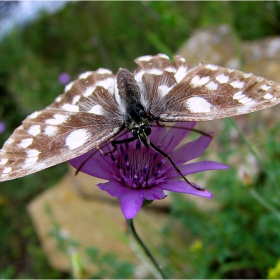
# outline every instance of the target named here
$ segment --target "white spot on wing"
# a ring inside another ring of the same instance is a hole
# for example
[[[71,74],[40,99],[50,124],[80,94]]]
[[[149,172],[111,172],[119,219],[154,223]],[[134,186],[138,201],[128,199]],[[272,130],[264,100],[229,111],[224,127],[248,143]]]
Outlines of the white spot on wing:
[[[174,76],[178,84],[186,75],[187,73],[187,68],[184,66],[180,66]]]
[[[206,67],[206,68],[210,70],[213,70],[214,71],[218,69],[218,66],[212,64],[208,64],[204,66]]]
[[[139,83],[143,82],[142,81],[142,77],[145,72],[146,71],[141,70],[143,71],[138,72],[134,77],[135,80]]]
[[[10,173],[12,171],[12,167],[5,167],[2,172],[2,177],[6,176],[6,174],[7,176],[9,172]]]
[[[71,82],[65,86],[65,92],[68,91],[70,91],[74,83],[75,82]]]
[[[217,82],[224,84],[222,83],[227,83],[229,80],[229,76],[223,74],[219,74],[219,75],[215,77],[216,81],[219,81]]]
[[[66,141],[66,145],[70,148],[68,149],[72,150],[81,146],[88,140],[89,136],[89,135],[85,129],[79,129],[72,132],[67,136]]]
[[[96,85],[96,86],[100,86],[106,89],[112,94],[114,94],[115,82],[115,78],[108,78],[97,82]]]
[[[2,165],[5,165],[8,161],[8,159],[6,158],[2,158],[0,161],[1,166]]]
[[[186,59],[184,57],[180,57],[179,60],[182,62],[186,62]]]
[[[48,119],[44,122],[47,124],[54,125],[59,125],[65,122],[68,118],[68,116],[59,114],[54,114],[53,119]]]
[[[266,94],[265,94],[263,98],[268,100],[273,99],[274,96],[272,94],[268,93]]]
[[[37,157],[41,152],[36,149],[29,149],[31,150],[26,150],[27,156],[30,157]]]
[[[212,81],[210,82],[206,85],[206,87],[207,89],[212,90],[217,90],[218,88],[218,84]]]
[[[22,139],[20,143],[17,145],[22,148],[26,148],[32,144],[33,140],[33,138],[25,138],[27,139]]]
[[[248,78],[252,76],[252,73],[244,73],[243,77],[244,75],[244,78]]]
[[[73,105],[68,103],[64,104],[63,103],[63,107],[62,105],[61,108],[67,111],[72,112],[77,112],[79,111],[79,107],[77,105]]]
[[[154,68],[153,69],[149,69],[147,72],[147,73],[155,75],[162,75],[162,71],[158,69]]]
[[[160,85],[158,88],[159,92],[162,98],[163,97],[173,88],[173,86],[169,87],[165,85]]]
[[[10,138],[5,142],[5,145],[9,145],[13,143],[14,141],[14,139]]]
[[[211,109],[212,105],[207,101],[204,98],[200,97],[190,97],[186,102],[188,108],[191,112],[196,113],[200,113],[211,112]]]
[[[244,92],[240,91],[238,92],[233,95],[233,99],[239,100],[237,101],[244,105],[253,105],[257,102],[251,98],[248,97],[244,94],[242,93]]]
[[[28,168],[34,165],[38,160],[38,155],[42,152],[39,152],[39,151],[35,149],[30,149],[32,150],[28,150],[26,151],[27,155],[27,159],[26,157],[23,167],[22,165],[23,168]]]
[[[6,167],[2,170],[4,171],[2,172],[6,174],[11,172],[12,171],[12,167]]]
[[[28,129],[28,133],[33,136],[38,136],[36,135],[40,134],[41,130],[41,126],[39,125],[33,125]]]
[[[210,77],[209,76],[200,78],[197,74],[196,76],[192,78],[191,83],[194,87],[200,86],[204,85],[210,81]]]
[[[164,58],[169,60],[169,57],[165,54],[158,54],[159,57]]]
[[[44,130],[44,134],[48,136],[52,136],[56,133],[57,129],[57,126],[46,126]]]
[[[96,87],[94,86],[89,86],[91,87],[87,87],[85,91],[83,92],[83,96],[86,97],[90,96],[94,91]]]
[[[177,69],[169,66],[170,67],[166,67],[164,70],[168,72],[175,73],[177,72]]]
[[[60,102],[62,98],[61,95],[55,98],[56,103],[57,102]]]
[[[102,115],[103,113],[102,107],[99,105],[96,105],[92,106],[92,107],[88,112],[88,113],[92,113],[98,115]]]
[[[73,106],[75,104],[80,100],[81,96],[80,95],[76,95],[76,97],[75,95],[72,101]]]
[[[40,110],[39,112],[37,111],[35,112],[30,115],[29,114],[29,118],[30,118],[34,119],[38,117],[39,114],[40,116],[41,112]]]
[[[263,85],[259,88],[265,91],[269,90],[271,87],[267,85]]]
[[[149,61],[153,58],[152,57],[151,55],[145,55],[147,56],[142,56],[137,59],[140,61]]]
[[[245,83],[242,81],[234,81],[229,84],[234,88],[238,88],[239,89],[243,88]]]
[[[87,79],[88,77],[89,76],[93,73],[91,71],[87,71],[83,73],[78,76],[79,79]]]
[[[98,74],[112,74],[112,71],[109,70],[104,68],[99,68],[97,71]]]

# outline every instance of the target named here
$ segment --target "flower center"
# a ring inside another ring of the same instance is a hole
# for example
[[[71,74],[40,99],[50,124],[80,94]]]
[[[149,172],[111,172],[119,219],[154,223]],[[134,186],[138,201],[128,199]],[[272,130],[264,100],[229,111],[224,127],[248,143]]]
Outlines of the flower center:
[[[136,189],[147,189],[164,181],[167,178],[163,175],[166,171],[166,168],[164,164],[166,160],[162,155],[152,149],[152,148],[143,146],[139,140],[136,140],[131,142],[118,145],[117,151],[112,154],[109,154],[106,158],[110,157],[110,160],[114,163],[113,165],[112,171],[115,177],[122,184],[129,188]]]

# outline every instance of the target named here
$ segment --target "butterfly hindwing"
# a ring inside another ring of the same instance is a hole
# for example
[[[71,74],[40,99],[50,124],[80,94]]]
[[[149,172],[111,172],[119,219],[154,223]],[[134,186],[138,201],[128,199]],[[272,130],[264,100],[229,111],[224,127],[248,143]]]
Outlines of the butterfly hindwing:
[[[163,121],[201,121],[217,119],[231,116],[243,114],[259,110],[272,106],[280,102],[280,85],[274,81],[270,81],[252,74],[247,74],[240,71],[202,63],[198,66],[192,68],[186,64],[184,58],[175,55],[175,62],[169,61],[167,56],[156,55],[158,56],[147,56],[138,58],[136,61],[139,66],[135,72],[142,86],[143,97],[146,102],[146,106],[151,114]]]
[[[120,114],[117,102],[115,100],[114,92],[110,92],[112,83],[114,86],[114,76],[103,69],[92,72],[87,72],[84,76],[80,75],[79,79],[73,82],[65,88],[66,92],[58,97],[54,102],[44,110],[33,113],[24,120],[22,125],[14,131],[14,132],[5,143],[0,153],[0,180],[3,181],[27,175],[78,156],[96,147],[109,139],[118,133],[122,126],[122,117]]]
[[[190,68],[183,57],[175,56],[174,58],[174,62],[170,61],[168,56],[163,54],[159,54],[155,56],[143,56],[136,59],[135,61],[139,66],[134,72],[134,76],[140,87],[141,93],[141,102],[145,107],[147,111],[152,113],[155,116],[159,116],[162,112],[164,104],[162,102],[166,94],[183,79],[186,75]]]

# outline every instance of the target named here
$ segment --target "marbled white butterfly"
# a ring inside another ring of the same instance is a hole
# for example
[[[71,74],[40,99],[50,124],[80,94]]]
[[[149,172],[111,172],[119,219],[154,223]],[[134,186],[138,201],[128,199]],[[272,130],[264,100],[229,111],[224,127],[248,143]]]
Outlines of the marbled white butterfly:
[[[79,78],[65,87],[65,93],[57,97],[54,102],[43,110],[35,112],[26,118],[5,143],[0,153],[0,182],[24,176],[76,157],[83,154],[107,141],[124,129],[131,131],[133,140],[137,138],[145,145],[151,145],[148,136],[151,131],[151,125],[154,120],[165,122],[186,121],[205,121],[243,114],[263,109],[274,105],[280,102],[280,84],[240,71],[202,63],[195,67],[189,67],[183,57],[175,56],[172,63],[164,53],[153,56],[148,55],[140,57],[135,60],[139,67],[132,73],[125,69],[120,69],[115,77],[110,70],[101,68],[96,71],[89,71],[81,74]]]

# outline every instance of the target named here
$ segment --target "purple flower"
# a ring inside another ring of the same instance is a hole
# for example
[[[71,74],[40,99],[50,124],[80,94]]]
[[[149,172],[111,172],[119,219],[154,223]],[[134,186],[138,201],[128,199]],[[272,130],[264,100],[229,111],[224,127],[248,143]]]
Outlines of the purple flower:
[[[6,127],[4,123],[1,121],[0,122],[0,134],[4,132]]]
[[[64,85],[68,83],[69,83],[69,82],[71,78],[69,74],[67,73],[61,73],[58,78],[59,83],[60,83]]]
[[[122,212],[127,219],[131,219],[135,217],[145,201],[150,201],[162,199],[167,196],[163,191],[169,191],[190,194],[212,199],[212,194],[208,191],[197,190],[186,182],[178,179],[181,178],[168,159],[164,157],[150,147],[146,147],[142,145],[138,139],[132,142],[118,145],[116,151],[112,154],[105,155],[96,149],[74,159],[70,160],[71,165],[78,169],[85,160],[85,162],[80,171],[102,179],[109,180],[109,182],[97,184],[100,189],[119,199]],[[184,176],[203,171],[210,170],[227,169],[228,167],[217,162],[205,161],[186,164],[185,163],[200,156],[205,150],[211,142],[212,138],[203,134],[197,139],[193,141],[177,147],[183,139],[195,125],[195,122],[185,122],[180,124],[181,129],[172,128],[167,132],[165,127],[159,126],[153,127],[150,139],[154,144],[171,157]],[[105,154],[113,148],[110,144],[106,144],[102,149]],[[126,133],[121,139],[131,137],[131,133]]]

